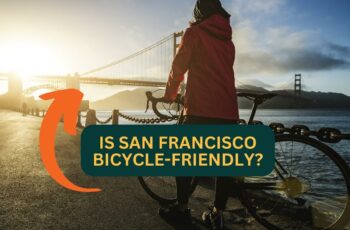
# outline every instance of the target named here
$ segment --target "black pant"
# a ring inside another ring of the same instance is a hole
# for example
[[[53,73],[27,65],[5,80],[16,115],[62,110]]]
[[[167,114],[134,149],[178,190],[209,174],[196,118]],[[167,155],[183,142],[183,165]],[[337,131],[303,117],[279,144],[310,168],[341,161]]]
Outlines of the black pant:
[[[233,179],[230,177],[216,177],[216,191],[215,200],[214,204],[216,208],[220,210],[224,210],[229,196],[229,192],[233,185]],[[214,118],[210,118],[191,116],[185,116],[179,120],[179,125],[189,125],[212,124],[222,125],[226,124],[235,124],[238,122],[231,120],[220,119]],[[189,200],[190,192],[190,188],[192,177],[176,177],[177,191],[177,199],[180,204],[187,204]]]

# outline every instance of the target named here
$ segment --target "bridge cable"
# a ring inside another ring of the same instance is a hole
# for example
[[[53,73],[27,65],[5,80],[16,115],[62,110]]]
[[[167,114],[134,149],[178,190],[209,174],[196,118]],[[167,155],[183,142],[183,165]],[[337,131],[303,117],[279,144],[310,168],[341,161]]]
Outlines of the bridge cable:
[[[174,34],[172,34],[168,36],[150,46],[142,50],[130,55],[126,57],[111,63],[100,67],[86,72],[80,75],[83,76],[84,76],[92,74],[106,69],[111,67],[122,63],[136,57],[153,49],[161,45],[174,37]]]

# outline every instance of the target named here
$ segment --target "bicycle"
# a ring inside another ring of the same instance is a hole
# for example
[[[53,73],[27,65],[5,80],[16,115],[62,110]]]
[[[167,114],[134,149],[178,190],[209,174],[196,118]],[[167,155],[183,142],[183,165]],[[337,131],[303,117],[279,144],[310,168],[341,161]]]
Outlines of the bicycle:
[[[240,181],[236,182],[233,190],[242,204],[257,221],[268,229],[289,229],[291,224],[293,229],[343,229],[349,221],[350,215],[350,171],[346,162],[331,148],[325,144],[309,136],[299,135],[303,128],[296,126],[296,132],[289,134],[281,134],[275,131],[275,167],[272,173],[264,177],[246,177]],[[168,177],[139,177],[139,182],[148,195],[161,204],[171,204],[176,202],[176,186],[174,178]],[[239,123],[243,125],[262,125],[262,123],[254,120],[258,106],[278,95],[274,94],[263,94],[239,93],[238,97],[243,97],[253,102],[251,113],[248,123],[241,119]],[[164,115],[157,106],[163,100],[153,97],[152,92],[146,92],[147,100],[152,103],[152,109],[159,118],[166,119],[175,116],[182,118],[178,115]],[[191,185],[190,194],[194,192],[198,184],[199,178],[193,176]],[[181,105],[181,97],[177,96],[176,104]],[[271,127],[277,129],[279,127]]]

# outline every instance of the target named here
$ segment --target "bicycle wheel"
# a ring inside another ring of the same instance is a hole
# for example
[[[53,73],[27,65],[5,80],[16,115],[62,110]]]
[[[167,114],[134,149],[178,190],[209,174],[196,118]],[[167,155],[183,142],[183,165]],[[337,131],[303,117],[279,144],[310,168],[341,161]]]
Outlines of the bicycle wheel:
[[[138,179],[141,185],[148,195],[161,204],[172,204],[176,202],[177,201],[176,194],[177,191],[176,186],[176,182],[175,177],[138,177]],[[197,177],[193,177],[191,183],[190,190],[190,194],[191,196],[196,187],[198,182],[198,178]]]
[[[242,187],[241,194],[241,201],[258,222],[269,229],[345,229],[350,219],[350,206],[349,202],[350,192],[350,181],[349,168],[345,161],[331,148],[324,144],[308,137],[296,135],[277,135],[276,140],[275,150],[276,156],[276,163],[274,171],[269,175],[265,177],[256,177],[246,178]]]

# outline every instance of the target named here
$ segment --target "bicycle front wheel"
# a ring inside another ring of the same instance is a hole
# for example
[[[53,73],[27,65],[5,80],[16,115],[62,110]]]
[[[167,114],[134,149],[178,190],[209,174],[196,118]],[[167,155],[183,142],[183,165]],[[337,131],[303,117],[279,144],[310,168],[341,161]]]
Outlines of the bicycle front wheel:
[[[138,177],[138,179],[141,185],[148,195],[159,203],[164,205],[171,204],[175,203],[177,200],[177,192],[176,181],[175,177],[153,177],[149,176],[151,177]],[[196,177],[192,177],[192,179],[189,192],[190,192],[189,197],[193,193],[196,187],[198,182],[198,178]]]
[[[330,147],[314,139],[308,137],[297,135],[277,135],[275,145],[276,163],[274,171],[269,175],[265,177],[257,177],[245,178],[241,198],[242,202],[257,221],[269,229],[345,229],[350,217],[350,206],[349,202],[350,192],[350,181],[349,168],[345,161]]]

